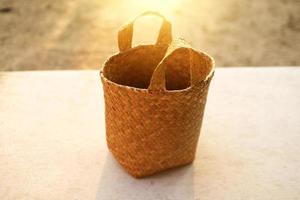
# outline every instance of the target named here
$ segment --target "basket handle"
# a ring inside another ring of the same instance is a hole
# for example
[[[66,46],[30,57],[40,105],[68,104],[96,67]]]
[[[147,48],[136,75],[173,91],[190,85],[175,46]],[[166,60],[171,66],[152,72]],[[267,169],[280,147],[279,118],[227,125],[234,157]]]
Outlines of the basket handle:
[[[172,39],[172,30],[170,22],[166,20],[166,18],[162,15],[160,13],[151,11],[147,11],[138,16],[131,22],[123,27],[118,33],[118,44],[120,52],[128,50],[132,48],[133,27],[134,24],[137,19],[143,16],[150,15],[158,16],[159,17],[163,19],[162,23],[158,37],[156,43],[156,45],[168,45],[171,43]]]
[[[165,70],[166,72],[166,60],[169,56],[177,51],[181,50],[185,50],[189,52],[190,73],[190,81],[191,85],[194,85],[200,81],[198,80],[202,80],[201,73],[199,73],[199,69],[201,71],[196,65],[197,62],[199,62],[197,54],[199,54],[199,53],[192,49],[190,45],[182,39],[178,39],[178,40],[173,41],[169,46],[167,51],[164,57],[157,66],[154,71],[152,75],[148,89],[148,91],[165,91],[166,89]],[[208,63],[202,63],[206,65]]]

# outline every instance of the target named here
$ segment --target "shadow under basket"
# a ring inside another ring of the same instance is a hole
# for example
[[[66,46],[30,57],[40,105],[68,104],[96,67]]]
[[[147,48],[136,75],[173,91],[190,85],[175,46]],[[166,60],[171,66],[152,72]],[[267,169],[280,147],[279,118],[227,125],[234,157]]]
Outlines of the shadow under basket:
[[[198,52],[191,48],[181,46],[163,45],[143,45],[128,49],[113,56],[106,62],[100,74],[103,85],[105,101],[106,136],[108,147],[116,159],[127,172],[135,177],[142,177],[171,168],[191,163],[194,159],[201,126],[210,81],[212,80],[214,69],[214,63],[211,57],[203,53]]]

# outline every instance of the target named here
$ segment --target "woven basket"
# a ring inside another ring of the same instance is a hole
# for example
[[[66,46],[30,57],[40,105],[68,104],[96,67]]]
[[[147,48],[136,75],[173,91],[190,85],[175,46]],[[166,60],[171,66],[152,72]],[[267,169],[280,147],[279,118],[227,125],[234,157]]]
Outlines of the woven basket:
[[[140,16],[152,14],[162,18],[162,24],[156,44],[152,45],[142,45],[132,48],[131,45],[134,21],[125,26],[118,34],[119,53],[111,57],[105,64],[100,74],[104,89],[106,124],[106,136],[108,147],[116,159],[128,173],[135,177],[143,177],[167,169],[191,163],[194,159],[201,126],[206,99],[210,82],[213,76],[214,68],[214,62],[211,57],[201,52],[196,51],[184,44],[172,44],[171,25],[164,17],[157,13],[147,12]]]

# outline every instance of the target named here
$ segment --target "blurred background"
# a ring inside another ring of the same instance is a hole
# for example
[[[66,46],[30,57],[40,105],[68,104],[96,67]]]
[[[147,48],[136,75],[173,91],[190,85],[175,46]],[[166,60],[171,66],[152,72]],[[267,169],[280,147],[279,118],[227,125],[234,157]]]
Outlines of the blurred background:
[[[156,10],[168,17],[173,24],[173,31],[174,37],[181,37],[191,43],[195,48],[206,52],[214,57],[218,67],[239,66],[295,66],[300,65],[300,0],[294,0],[150,0],[7,0],[0,0],[0,70],[34,70],[79,69],[100,69],[103,62],[111,55],[118,52],[117,45],[117,32],[122,25],[140,13],[146,10]],[[135,26],[134,35],[134,45],[140,44],[154,43],[159,29],[159,19],[148,18],[139,20]]]

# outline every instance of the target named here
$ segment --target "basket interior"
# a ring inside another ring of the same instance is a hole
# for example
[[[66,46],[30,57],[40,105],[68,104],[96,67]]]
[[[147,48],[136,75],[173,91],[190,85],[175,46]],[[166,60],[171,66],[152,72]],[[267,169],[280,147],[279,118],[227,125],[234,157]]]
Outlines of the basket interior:
[[[103,71],[105,77],[111,81],[121,85],[124,85],[138,88],[147,89],[150,83],[151,78],[154,71],[157,66],[164,57],[167,49],[166,47],[160,47],[152,45],[146,45],[142,46],[139,46],[128,51],[116,55],[110,58],[105,64]],[[191,85],[190,64],[190,52],[185,48],[174,52],[166,58],[164,62],[166,65],[166,90],[179,90],[187,88]],[[206,55],[197,53],[197,58],[196,67],[200,69],[193,72],[198,74],[201,80],[206,78],[212,69],[212,60]]]

